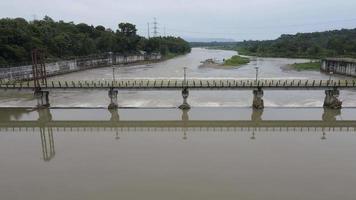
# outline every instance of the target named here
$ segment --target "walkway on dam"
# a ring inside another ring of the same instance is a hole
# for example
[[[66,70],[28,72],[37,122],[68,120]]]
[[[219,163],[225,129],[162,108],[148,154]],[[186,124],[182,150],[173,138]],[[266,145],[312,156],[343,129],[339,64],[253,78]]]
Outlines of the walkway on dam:
[[[309,89],[328,89],[332,88],[345,89],[349,88],[352,89],[356,88],[356,80],[290,80],[280,79],[268,80],[270,79],[262,80],[245,80],[223,79],[191,79],[187,80],[181,79],[122,79],[124,80],[110,81],[105,80],[103,81],[90,81],[86,80],[66,81],[48,81],[46,85],[42,83],[40,87],[44,90],[53,89],[113,89],[136,90],[148,90],[152,89],[156,90],[172,90],[185,88],[194,89],[244,89],[248,90],[257,88],[270,89],[279,89],[283,90],[288,89],[294,89],[298,90]],[[35,85],[33,81],[21,82],[0,82],[0,88],[5,89],[36,89]]]

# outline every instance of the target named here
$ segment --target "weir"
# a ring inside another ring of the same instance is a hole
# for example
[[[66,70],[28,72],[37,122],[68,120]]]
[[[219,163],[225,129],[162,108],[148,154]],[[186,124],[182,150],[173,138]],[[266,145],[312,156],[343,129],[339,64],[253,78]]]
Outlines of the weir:
[[[356,80],[338,80],[336,81],[330,80],[257,80],[211,79],[144,79],[127,79],[118,81],[50,81],[45,84],[38,83],[38,86],[32,82],[0,82],[0,89],[9,90],[34,90],[38,108],[45,108],[50,106],[49,99],[49,91],[62,90],[109,90],[108,95],[110,99],[109,109],[117,109],[119,106],[117,101],[118,91],[123,90],[182,90],[183,103],[178,107],[184,110],[192,108],[188,102],[189,90],[253,90],[252,108],[257,109],[264,109],[263,95],[265,90],[287,90],[291,92],[294,90],[325,90],[325,97],[323,107],[333,109],[341,109],[342,103],[339,99],[340,90],[356,90]]]

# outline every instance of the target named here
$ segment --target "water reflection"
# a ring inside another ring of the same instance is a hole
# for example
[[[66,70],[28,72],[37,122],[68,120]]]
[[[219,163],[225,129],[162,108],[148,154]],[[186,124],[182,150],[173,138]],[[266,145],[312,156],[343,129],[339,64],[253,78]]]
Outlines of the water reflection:
[[[48,122],[52,121],[52,115],[49,109],[39,109],[37,110],[38,114],[38,122],[40,133],[42,152],[44,162],[45,161],[49,161],[54,158],[55,154],[54,140],[53,133],[53,127],[47,126]]]
[[[263,109],[257,109],[253,108],[253,111],[251,115],[251,120],[254,121],[262,121]]]
[[[254,132],[253,130],[252,135],[250,138],[251,140],[255,140],[256,139],[255,130]]]
[[[40,130],[41,143],[43,158],[44,161],[49,161],[54,158],[55,154],[55,150],[53,132],[53,128],[49,127],[50,128],[41,127]]]
[[[1,108],[0,115],[0,121],[4,121],[17,120],[21,118],[24,114],[26,114],[30,113],[34,111],[34,109],[16,108]]]
[[[261,121],[262,121],[263,109],[257,109],[253,108],[253,111],[251,115],[251,120],[256,122]],[[256,140],[255,128],[252,132],[252,136],[249,138],[252,140]]]
[[[182,140],[188,140],[188,133],[191,131],[202,131],[200,132],[212,131],[216,132],[231,131],[235,132],[244,131],[251,132],[250,140],[256,140],[258,132],[271,132],[294,131],[301,132],[305,131],[310,132],[318,132],[322,133],[321,140],[327,140],[326,132],[334,132],[341,131],[345,129],[355,131],[356,125],[356,121],[344,120],[337,120],[338,116],[341,116],[341,110],[324,109],[321,120],[303,120],[299,121],[277,120],[263,120],[263,110],[252,109],[251,120],[190,120],[189,110],[181,110],[181,120],[143,120],[139,121],[131,120],[120,120],[119,110],[109,110],[110,116],[109,120],[90,120],[86,121],[70,120],[54,120],[50,109],[40,109],[35,111],[26,109],[6,109],[7,112],[2,112],[0,124],[0,131],[4,130],[8,131],[12,129],[15,132],[27,132],[39,131],[42,151],[42,157],[44,161],[50,161],[54,158],[56,153],[55,148],[54,130],[59,130],[62,132],[86,132],[97,128],[98,132],[108,131],[114,133],[115,140],[120,140],[120,132],[139,131],[148,131],[152,130],[156,132],[160,130],[167,131],[182,132]],[[21,120],[21,115],[27,114],[33,112],[37,112],[38,116],[37,120]]]
[[[119,113],[117,109],[109,109],[109,111],[111,115],[110,121],[115,122],[119,121],[120,120]]]
[[[191,120],[189,115],[189,110],[182,110],[180,119],[166,120],[155,120],[153,116],[146,120],[124,120],[120,119],[119,110],[107,110],[110,114],[109,120],[104,120],[100,119],[96,120],[53,120],[51,109],[40,109],[36,110],[26,109],[6,109],[4,110],[0,110],[1,115],[0,124],[0,128],[50,127],[63,128],[136,128],[148,128],[152,127],[157,128],[205,128],[209,127],[222,128],[230,127],[253,128],[265,128],[272,127],[276,128],[285,127],[342,127],[343,125],[353,127],[353,121],[347,120],[341,120],[341,110],[324,109],[320,120],[293,120],[264,120],[263,118],[264,110],[252,109],[250,120],[220,120],[218,115],[216,120]],[[38,117],[37,120],[22,119],[22,115],[30,113],[32,116],[35,111]],[[211,115],[215,115],[212,111]],[[95,116],[95,111],[93,113]]]
[[[322,116],[322,120],[325,121],[336,121],[337,116],[340,116],[341,114],[341,109],[332,109],[324,108],[324,112]]]

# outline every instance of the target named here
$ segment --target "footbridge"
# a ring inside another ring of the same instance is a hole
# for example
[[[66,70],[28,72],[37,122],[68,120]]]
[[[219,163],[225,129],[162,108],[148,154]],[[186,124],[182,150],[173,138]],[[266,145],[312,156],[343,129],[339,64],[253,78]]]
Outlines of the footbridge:
[[[282,79],[276,80],[263,79],[259,80],[220,79],[219,79],[124,79],[112,81],[105,80],[93,81],[84,80],[68,81],[48,81],[40,83],[31,81],[23,82],[0,82],[0,89],[7,90],[31,90],[35,92],[35,96],[38,101],[38,107],[49,107],[49,92],[57,90],[107,90],[111,102],[108,107],[111,109],[118,109],[117,98],[119,90],[182,90],[183,103],[180,107],[182,110],[191,108],[187,101],[189,94],[189,90],[252,90],[254,96],[252,106],[257,109],[263,109],[264,105],[263,98],[264,90],[325,90],[325,94],[324,107],[329,108],[337,109],[341,108],[342,103],[338,98],[340,93],[339,91],[343,89],[356,89],[356,80],[286,80]]]

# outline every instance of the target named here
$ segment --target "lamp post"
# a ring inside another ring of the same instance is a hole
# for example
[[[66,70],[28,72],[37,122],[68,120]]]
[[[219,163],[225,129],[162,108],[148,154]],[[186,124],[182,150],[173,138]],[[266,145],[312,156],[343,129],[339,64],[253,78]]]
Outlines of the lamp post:
[[[333,73],[331,70],[329,73],[330,77],[329,75],[329,82],[331,82],[332,77]]]
[[[114,83],[115,79],[115,67],[112,67],[112,75],[113,79],[112,77]]]
[[[186,77],[187,77],[186,73],[187,67],[184,67],[184,86],[186,86]]]
[[[258,74],[259,70],[258,72],[259,68],[260,67],[255,67],[256,73],[256,83],[258,79]]]

